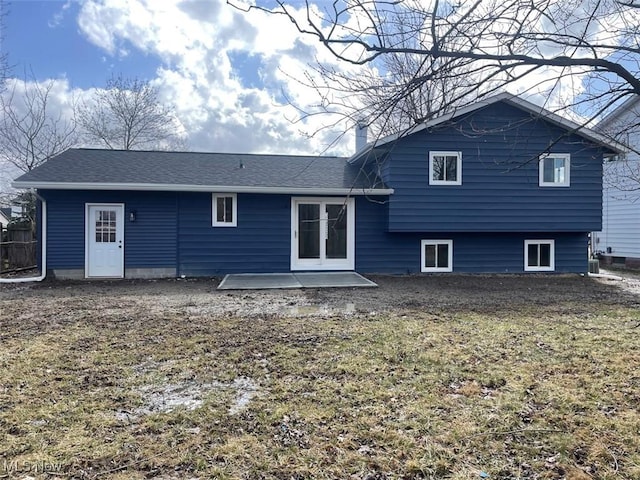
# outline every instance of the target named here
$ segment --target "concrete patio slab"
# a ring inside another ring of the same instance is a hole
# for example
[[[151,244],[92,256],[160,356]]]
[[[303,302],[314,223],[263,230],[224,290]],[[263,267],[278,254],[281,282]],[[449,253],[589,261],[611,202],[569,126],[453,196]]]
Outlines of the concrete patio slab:
[[[318,288],[341,287],[377,287],[377,284],[367,279],[361,275],[355,272],[306,272],[295,274],[296,279],[301,283],[303,288]]]
[[[272,289],[317,288],[344,287],[375,287],[378,285],[355,272],[307,272],[303,273],[284,273],[262,274],[227,274],[217,288],[221,290],[247,290]]]
[[[241,289],[279,289],[302,288],[302,284],[297,280],[293,274],[287,273],[275,273],[271,274],[227,274],[217,288],[221,290]]]

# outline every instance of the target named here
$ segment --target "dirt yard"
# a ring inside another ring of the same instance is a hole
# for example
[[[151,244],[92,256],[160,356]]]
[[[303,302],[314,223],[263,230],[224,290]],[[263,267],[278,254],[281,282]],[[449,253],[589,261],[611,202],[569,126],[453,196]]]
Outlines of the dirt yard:
[[[572,309],[588,311],[597,305],[617,305],[633,307],[640,305],[640,276],[628,274],[621,280],[599,279],[595,280],[575,275],[550,276],[484,275],[406,276],[369,276],[380,288],[343,289],[339,288],[298,290],[222,291],[215,290],[221,279],[158,280],[144,281],[46,281],[40,284],[0,284],[0,301],[16,300],[27,301],[35,315],[41,307],[53,304],[75,306],[82,304],[87,307],[110,310],[121,310],[123,303],[156,312],[168,309],[186,309],[214,315],[267,316],[295,316],[324,315],[328,312],[339,313],[364,313],[419,309],[425,311],[464,311],[494,312],[513,308],[519,310],[570,304]],[[619,272],[606,272],[616,277]],[[8,319],[6,310],[2,316]]]
[[[475,478],[568,479],[572,480],[640,478],[640,339],[640,278],[631,275],[622,280],[593,279],[577,276],[372,276],[380,288],[265,291],[216,291],[218,280],[107,281],[0,285],[0,463],[0,477],[21,478],[271,478],[278,479],[328,478],[376,479]]]

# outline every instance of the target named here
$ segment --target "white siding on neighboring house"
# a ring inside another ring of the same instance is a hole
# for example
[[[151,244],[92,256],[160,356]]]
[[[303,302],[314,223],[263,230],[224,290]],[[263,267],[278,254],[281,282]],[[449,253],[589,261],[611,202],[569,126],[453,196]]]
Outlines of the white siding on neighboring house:
[[[592,232],[592,251],[611,257],[620,257],[640,259],[640,156],[634,152],[629,152],[619,159],[604,164],[603,194],[603,223],[601,232]],[[616,112],[598,126],[598,130],[613,132],[624,132],[617,138],[635,149],[640,149],[640,130],[637,126],[640,121],[640,101],[633,99],[625,104]]]
[[[10,220],[3,212],[0,212],[0,224],[4,227],[6,227],[8,224]]]
[[[640,185],[635,179],[623,176],[628,167],[640,169],[640,163],[637,159],[630,161],[616,161],[605,164],[604,169],[605,181],[603,193],[603,224],[601,232],[593,232],[593,250],[610,256],[640,258]],[[613,178],[617,181],[610,183]]]

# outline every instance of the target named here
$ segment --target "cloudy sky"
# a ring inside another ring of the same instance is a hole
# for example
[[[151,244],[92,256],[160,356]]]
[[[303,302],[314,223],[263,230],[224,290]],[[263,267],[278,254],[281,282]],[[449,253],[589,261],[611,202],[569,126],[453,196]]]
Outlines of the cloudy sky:
[[[301,82],[309,73],[309,65],[318,61],[341,68],[325,49],[311,37],[302,37],[285,17],[257,11],[242,12],[226,4],[226,0],[51,0],[47,1],[13,0],[9,4],[2,41],[3,52],[8,53],[13,75],[19,77],[34,75],[38,81],[55,80],[51,107],[64,115],[71,112],[72,99],[81,99],[96,88],[101,88],[113,74],[147,80],[157,87],[164,102],[173,106],[185,132],[187,148],[198,151],[350,155],[354,149],[350,126],[343,123],[310,136],[332,121],[325,116],[312,116],[300,122],[300,109],[311,110],[319,100],[317,95]],[[539,100],[527,85],[538,85],[547,74],[543,69],[521,84],[509,86],[514,93],[525,92],[531,101]],[[5,171],[0,180],[0,190],[15,173]],[[548,98],[540,97],[547,107]],[[573,95],[577,86],[570,86]]]
[[[312,39],[299,37],[290,23],[280,16],[268,15],[259,11],[241,12],[226,4],[225,0],[179,1],[135,0],[39,1],[14,0],[9,4],[2,49],[8,53],[14,76],[35,75],[37,80],[56,79],[54,106],[64,111],[72,98],[81,98],[95,88],[103,87],[107,79],[118,74],[147,80],[158,87],[164,102],[172,104],[187,134],[188,149],[204,151],[318,154],[323,153],[349,154],[352,148],[352,137],[332,145],[344,125],[309,138],[326,120],[317,116],[297,123],[300,113],[290,103],[305,108],[317,102],[317,97],[298,82],[314,59],[332,60]]]

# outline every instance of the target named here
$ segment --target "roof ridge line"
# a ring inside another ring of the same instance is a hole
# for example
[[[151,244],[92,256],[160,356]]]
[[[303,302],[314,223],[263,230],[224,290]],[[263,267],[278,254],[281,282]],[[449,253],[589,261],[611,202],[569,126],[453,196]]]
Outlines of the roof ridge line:
[[[205,155],[220,155],[243,156],[256,156],[279,157],[314,158],[312,159],[323,158],[329,158],[348,159],[348,156],[328,155],[317,155],[307,154],[303,155],[299,154],[288,154],[284,153],[280,154],[272,153],[252,153],[230,152],[216,152],[194,151],[153,150],[135,150],[113,149],[108,149],[88,147],[74,147],[66,150],[103,152],[122,153],[143,153],[166,154],[182,154]]]

